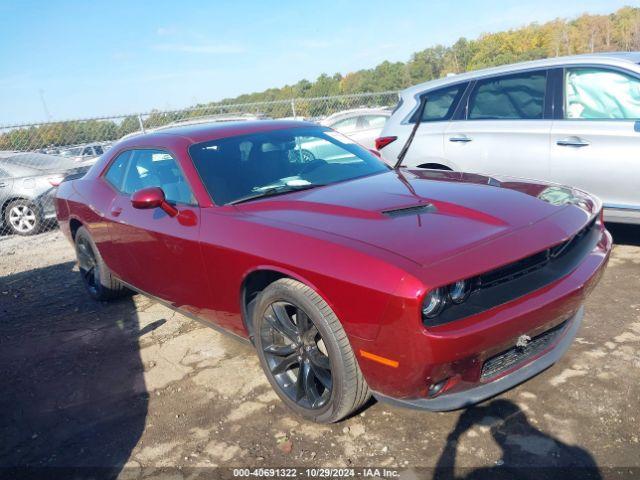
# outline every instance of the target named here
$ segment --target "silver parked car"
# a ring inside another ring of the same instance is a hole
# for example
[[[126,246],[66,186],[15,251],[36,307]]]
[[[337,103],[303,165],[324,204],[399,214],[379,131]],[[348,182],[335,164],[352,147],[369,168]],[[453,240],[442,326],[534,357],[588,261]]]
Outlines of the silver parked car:
[[[575,186],[595,194],[603,200],[607,221],[640,223],[640,52],[628,53],[605,53],[547,59],[476,71],[427,82],[402,91],[398,107],[386,124],[376,145],[386,162],[394,164],[421,111],[422,119],[402,165],[413,167],[444,169],[533,178]]]
[[[55,156],[37,153],[0,152],[0,233],[7,231],[21,235],[31,235],[37,233],[49,223],[55,223],[54,195],[58,185],[69,175],[83,174],[90,167],[80,166],[72,160]]]
[[[345,135],[366,148],[373,149],[375,146],[375,140],[379,135],[387,120],[391,114],[391,110],[384,108],[360,108],[338,112],[327,117],[319,122],[321,125],[330,127]]]

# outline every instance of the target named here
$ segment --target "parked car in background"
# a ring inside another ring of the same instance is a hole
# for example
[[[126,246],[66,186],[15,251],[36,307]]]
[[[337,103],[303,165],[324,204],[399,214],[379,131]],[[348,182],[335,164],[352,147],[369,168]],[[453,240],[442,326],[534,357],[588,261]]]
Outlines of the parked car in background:
[[[101,142],[100,144],[102,147],[103,152],[105,152],[109,150],[113,144],[113,142],[109,141],[107,142]]]
[[[640,223],[640,53],[631,53],[606,53],[553,58],[476,71],[436,80],[412,87],[402,92],[399,105],[381,133],[376,145],[386,162],[394,164],[416,121],[421,100],[427,100],[412,146],[403,163],[407,166],[526,177],[576,186],[599,196],[604,201],[606,221]]]
[[[358,109],[348,110],[335,113],[323,119],[319,123],[322,125],[327,126],[347,136],[361,145],[367,148],[371,149],[375,148],[375,140],[379,135],[387,120],[391,116],[391,111],[386,108],[360,108]]]
[[[53,197],[58,186],[67,175],[76,174],[86,171],[87,167],[79,167],[74,161],[54,156],[37,153],[26,153],[6,152],[0,154],[0,231],[8,230],[15,234],[22,235],[31,235],[39,232],[50,221],[55,222],[55,210],[53,202]]]
[[[92,144],[82,145],[66,148],[59,151],[59,155],[68,158],[75,160],[73,161],[81,162],[85,165],[89,165],[105,152],[105,149],[101,143],[94,143]]]
[[[118,142],[83,178],[62,183],[55,204],[61,228],[75,247],[81,276],[90,295],[97,300],[113,299],[133,289],[197,319],[252,341],[265,374],[282,401],[296,413],[318,422],[336,422],[364,405],[372,394],[383,400],[426,410],[449,410],[469,406],[517,385],[549,367],[565,353],[580,328],[584,300],[599,280],[611,250],[611,238],[601,219],[601,202],[577,189],[513,179],[491,179],[480,175],[388,168],[376,155],[332,129],[305,122],[262,121],[176,127]],[[335,159],[316,158],[308,162],[299,154],[302,144],[328,143]]]

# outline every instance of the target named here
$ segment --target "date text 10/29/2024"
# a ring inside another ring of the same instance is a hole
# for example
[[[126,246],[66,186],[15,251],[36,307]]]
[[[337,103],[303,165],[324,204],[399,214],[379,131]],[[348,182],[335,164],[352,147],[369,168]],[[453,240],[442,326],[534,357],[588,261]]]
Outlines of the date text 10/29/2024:
[[[233,470],[233,477],[238,478],[249,478],[253,477],[274,478],[325,478],[329,479],[346,478],[397,478],[400,474],[399,470],[384,468],[237,468]]]

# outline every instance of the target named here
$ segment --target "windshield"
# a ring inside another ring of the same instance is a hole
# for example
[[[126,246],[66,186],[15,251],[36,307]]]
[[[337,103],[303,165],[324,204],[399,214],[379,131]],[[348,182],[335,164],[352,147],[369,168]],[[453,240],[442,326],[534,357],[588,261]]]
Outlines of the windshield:
[[[320,127],[303,127],[230,137],[192,145],[189,150],[196,168],[213,201],[218,205],[237,203],[267,196],[320,186],[387,171],[388,167],[376,156],[343,135],[329,129]]]

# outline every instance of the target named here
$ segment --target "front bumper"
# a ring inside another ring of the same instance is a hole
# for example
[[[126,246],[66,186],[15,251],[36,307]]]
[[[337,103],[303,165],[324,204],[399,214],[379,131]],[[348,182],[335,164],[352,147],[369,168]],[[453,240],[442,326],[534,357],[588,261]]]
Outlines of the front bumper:
[[[436,411],[448,411],[468,407],[506,391],[546,370],[564,355],[573,341],[580,327],[584,313],[584,306],[580,308],[568,321],[565,328],[559,340],[545,352],[537,356],[526,360],[522,363],[514,366],[515,370],[487,383],[465,390],[447,394],[446,392],[436,398],[400,399],[387,396],[378,392],[372,392],[377,400],[408,408]]]
[[[612,243],[610,234],[601,226],[590,240],[593,244],[572,271],[552,282],[513,300],[471,316],[436,326],[416,325],[416,312],[419,307],[411,298],[416,283],[406,282],[399,287],[397,295],[391,300],[383,317],[377,338],[373,340],[351,339],[355,351],[359,353],[359,365],[370,388],[382,399],[388,398],[397,399],[397,404],[431,405],[435,409],[447,409],[470,404],[474,398],[485,398],[506,389],[546,368],[556,360],[540,359],[534,367],[528,364],[543,354],[547,354],[563,339],[570,342],[573,335],[567,335],[571,328],[580,322],[576,320],[588,295],[597,284],[608,261]],[[562,325],[566,326],[545,345],[531,353],[529,347],[505,368],[502,360],[523,335],[535,340],[539,336],[554,331]],[[395,366],[390,367],[364,357],[363,352],[395,361]],[[559,357],[564,352],[561,346],[553,349]],[[447,395],[452,406],[443,406]],[[515,373],[519,368],[527,368],[523,373]]]

